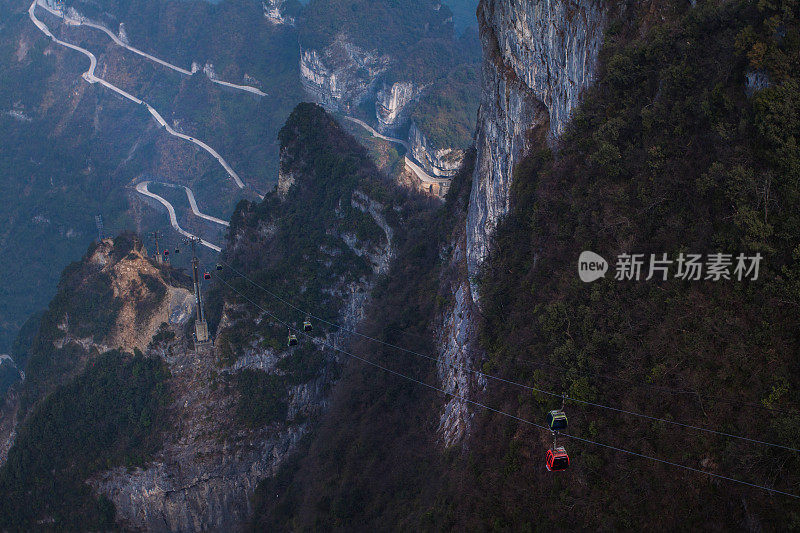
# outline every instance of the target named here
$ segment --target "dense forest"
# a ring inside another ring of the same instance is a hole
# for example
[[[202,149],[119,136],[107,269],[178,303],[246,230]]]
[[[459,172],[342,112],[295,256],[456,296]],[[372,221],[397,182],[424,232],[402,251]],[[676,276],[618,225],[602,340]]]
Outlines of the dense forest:
[[[169,373],[162,362],[156,359],[110,352],[94,359],[76,379],[55,391],[33,411],[19,433],[5,465],[0,470],[0,526],[5,530],[28,531],[41,526],[41,519],[49,519],[54,530],[106,530],[114,527],[114,506],[108,499],[96,496],[85,481],[92,474],[117,466],[135,467],[143,465],[160,446],[162,432],[168,429],[164,410],[170,399],[163,383]]]
[[[30,320],[22,329],[14,347],[14,357],[25,369],[26,379],[15,386],[16,408],[2,411],[2,417],[20,417],[17,435],[0,472],[0,529],[17,531],[30,530],[41,524],[41,520],[51,520],[54,529],[71,530],[84,528],[105,529],[114,525],[114,507],[107,499],[97,497],[85,482],[93,474],[118,466],[134,467],[144,465],[160,447],[163,432],[168,426],[165,410],[171,398],[166,383],[169,373],[164,362],[157,358],[146,358],[138,351],[133,355],[116,350],[103,352],[102,348],[119,314],[123,298],[115,296],[108,268],[104,269],[95,261],[99,245],[93,244],[83,259],[70,265],[62,274],[57,293],[46,312]],[[108,261],[103,267],[111,267],[129,258],[137,245],[134,235],[124,233],[109,245]],[[144,277],[153,298],[160,301],[164,296],[164,282]],[[161,276],[179,285],[187,283],[185,277],[166,268]],[[146,299],[136,303],[143,316],[151,313]]]
[[[597,79],[556,152],[542,139],[515,173],[511,211],[499,228],[479,282],[483,315],[481,335],[485,372],[576,398],[786,445],[800,447],[797,344],[797,186],[800,169],[795,142],[800,134],[798,101],[798,9],[796,3],[707,2],[693,8],[666,2],[630,21],[611,21]],[[574,463],[569,472],[554,476],[544,469],[544,452],[551,442],[549,434],[492,412],[476,410],[474,431],[466,447],[441,451],[435,438],[437,397],[427,389],[356,362],[349,368],[327,418],[301,458],[264,486],[253,528],[377,527],[390,523],[409,529],[547,529],[760,528],[779,530],[800,528],[800,509],[790,498],[680,470],[584,443],[565,442]],[[612,413],[567,400],[572,435],[794,493],[800,489],[797,454]],[[581,250],[593,250],[610,259],[621,253],[761,253],[764,258],[758,281],[616,281],[612,274],[590,286],[580,282],[575,269]],[[493,382],[477,400],[538,424],[561,400]],[[431,382],[433,369],[424,360],[362,345],[362,351],[391,369]],[[379,290],[372,314],[393,316],[403,306]],[[389,322],[370,331],[375,338],[397,339]],[[429,309],[436,299],[430,292],[413,309]],[[769,81],[754,88],[748,81],[754,72]],[[397,341],[423,353],[431,344]]]
[[[382,263],[387,262],[390,245],[386,230],[393,236],[404,223],[407,214],[430,205],[431,201],[405,194],[379,172],[363,147],[343,130],[320,106],[302,103],[293,112],[279,135],[282,148],[282,173],[294,182],[269,195],[260,203],[242,202],[232,218],[227,247],[221,259],[224,268],[209,297],[209,312],[212,328],[216,329],[224,310],[230,322],[220,329],[216,343],[222,364],[231,364],[253,347],[282,351],[286,349],[287,324],[297,329],[306,317],[296,309],[311,310],[316,318],[329,322],[353,321],[346,308],[347,301],[365,295]],[[285,406],[281,405],[291,388],[323,374],[336,373],[337,354],[324,345],[316,346],[304,338],[300,346],[287,352],[278,364],[276,373],[249,371],[239,374],[234,380],[243,400],[237,416],[246,427],[259,427],[286,417]],[[330,325],[315,318],[315,337],[335,342],[339,335]],[[377,209],[386,227],[379,226],[371,212]]]

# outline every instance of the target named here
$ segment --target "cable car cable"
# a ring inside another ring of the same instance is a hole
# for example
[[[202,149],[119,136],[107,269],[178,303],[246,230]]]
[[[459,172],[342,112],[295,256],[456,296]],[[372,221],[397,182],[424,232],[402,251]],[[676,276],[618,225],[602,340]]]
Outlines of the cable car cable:
[[[800,414],[800,409],[786,409],[766,406],[762,404],[713,396],[705,396],[694,390],[676,388],[649,384],[596,372],[585,372],[575,371],[577,375],[585,377],[593,377],[625,383],[639,387],[662,391],[675,395],[691,395],[702,401],[715,401],[735,405],[739,405],[784,414]],[[254,281],[224,261],[220,260],[217,267],[223,264],[235,273],[280,302],[318,321],[352,334],[386,346],[419,356],[428,357],[420,353],[364,334],[333,322],[327,319],[311,314],[287,301]],[[554,365],[538,361],[524,361],[525,365],[551,368],[555,370],[566,371],[573,370],[562,366]],[[486,374],[464,367],[469,372],[478,374],[491,379],[502,379]],[[421,338],[421,336],[394,328],[388,328],[404,335]],[[379,323],[366,316],[361,322],[375,324]],[[515,382],[504,380],[508,383],[512,383],[519,386],[525,386]],[[662,421],[670,423],[667,419]]]
[[[481,372],[464,365],[459,365],[444,362],[440,357],[436,357],[403,348],[399,346],[376,339],[372,337],[322,319],[304,311],[298,307],[259,285],[220,259],[220,262],[261,290],[288,306],[307,315],[341,330],[420,357],[444,364],[454,369],[460,369],[478,376],[515,386],[531,391],[575,402],[581,404],[612,411],[622,414],[681,427],[692,430],[748,442],[761,445],[778,448],[794,452],[800,452],[798,448],[751,438],[721,431],[640,413],[585,400],[574,398],[561,393],[549,391],[504,378]]]
[[[741,405],[764,410],[786,414],[799,414],[800,410],[796,409],[786,409],[771,407],[756,403],[715,396],[703,396],[697,391],[654,385],[593,372],[577,372],[577,374],[587,377],[596,377],[629,383],[644,388],[650,388],[656,390],[660,390],[674,394],[686,394],[695,396],[702,400],[708,400],[737,405]],[[292,304],[285,299],[265,288],[221,259],[220,263],[226,266],[236,274],[245,279],[253,285],[272,297],[284,304],[323,323],[380,344],[409,353],[420,356],[424,355],[409,349],[372,337],[312,314]],[[569,369],[555,365],[550,365],[545,362],[525,362],[529,365],[544,366],[565,371]],[[403,333],[417,337],[418,335]],[[490,377],[487,373],[482,375]],[[369,321],[368,317],[365,321]]]
[[[763,490],[772,493],[779,494],[800,500],[800,495],[779,490],[755,483],[749,482],[663,459],[569,434],[560,432],[559,434],[573,440],[606,448],[617,452],[650,460],[667,465],[735,483]],[[354,354],[320,340],[320,344],[350,357],[394,375],[405,379],[459,400],[463,401],[531,426],[550,432],[550,429],[545,426],[474,400],[447,391],[443,389],[406,375],[380,364]],[[313,336],[309,335],[285,322],[236,289],[224,280],[220,279],[222,283],[251,304],[278,322],[290,329],[313,340]]]

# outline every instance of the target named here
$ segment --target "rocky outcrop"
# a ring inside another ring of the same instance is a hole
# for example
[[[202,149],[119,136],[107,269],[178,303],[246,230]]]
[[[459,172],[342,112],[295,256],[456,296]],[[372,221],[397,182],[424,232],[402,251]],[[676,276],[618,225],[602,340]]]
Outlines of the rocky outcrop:
[[[346,112],[360,103],[366,96],[374,91],[374,86],[378,77],[387,70],[391,62],[390,58],[371,51],[366,51],[350,43],[344,35],[340,35],[332,44],[321,51],[312,50],[301,50],[300,70],[304,88],[315,101],[330,109]]]
[[[325,359],[322,370],[310,380],[290,387],[282,399],[286,404],[286,419],[257,429],[242,428],[234,423],[238,395],[223,384],[245,369],[255,370],[276,376],[282,375],[281,363],[294,352],[270,348],[260,336],[240,349],[234,363],[219,367],[218,352],[194,353],[185,338],[158,348],[150,354],[164,358],[169,366],[174,400],[170,410],[175,415],[174,429],[153,462],[144,469],[115,468],[96,476],[89,481],[97,493],[104,495],[115,504],[120,525],[128,529],[154,531],[237,530],[252,515],[251,498],[259,482],[274,475],[311,427],[311,423],[326,406],[338,354],[328,347],[340,345],[347,330],[353,329],[363,317],[363,310],[375,280],[365,277],[354,283],[339,283],[326,289],[344,300],[338,321],[346,329],[327,332],[323,338],[312,340]],[[393,230],[382,215],[385,207],[362,192],[354,191],[351,201],[353,207],[370,215],[386,235],[381,247],[340,236],[352,250],[369,258],[375,273],[385,272],[392,255]],[[224,307],[219,328],[222,332],[243,323],[258,323],[271,320],[267,313],[227,302]]]
[[[263,281],[262,292],[252,285],[237,295],[235,285],[244,281],[225,269],[219,277],[221,310],[213,348],[194,351],[192,340],[173,327],[174,338],[151,346],[148,355],[161,358],[169,365],[170,431],[163,441],[163,447],[146,467],[132,471],[116,467],[91,478],[91,486],[114,503],[123,529],[185,531],[238,531],[252,514],[251,502],[257,485],[277,472],[325,409],[342,355],[336,350],[363,317],[363,311],[378,274],[386,272],[392,254],[394,229],[387,221],[389,208],[375,200],[355,183],[333,177],[326,167],[331,153],[351,151],[348,162],[361,157],[365,172],[374,172],[354,139],[348,139],[333,119],[317,106],[301,103],[287,122],[282,136],[280,186],[261,205],[246,204],[234,215],[223,261],[260,280],[268,270],[257,269],[251,259],[269,256],[282,271],[295,270],[302,272],[276,298],[290,307],[277,310],[272,284]],[[305,336],[298,330],[299,347],[285,346],[289,308],[302,319],[300,294],[320,308],[330,305],[325,321],[312,316],[313,334]],[[268,416],[250,415],[246,394],[262,394],[257,407],[276,411]],[[309,239],[298,258],[296,224],[303,223]],[[321,190],[336,198],[309,209],[308,203]],[[306,264],[315,265],[313,282],[309,278]],[[276,195],[285,209],[272,209]],[[319,216],[317,226],[307,219]]]
[[[412,82],[398,82],[390,85],[383,83],[382,87],[377,91],[376,98],[376,116],[378,124],[378,131],[385,134],[391,132],[396,128],[401,126],[407,117],[409,105],[419,97],[421,90]]]
[[[280,170],[279,169],[278,182],[276,188],[277,194],[281,199],[285,199],[289,191],[294,184],[295,180],[294,174],[290,171],[285,171],[282,166]]]
[[[454,306],[446,312],[441,319],[437,341],[439,352],[437,371],[443,389],[454,396],[448,399],[440,416],[438,431],[444,445],[449,446],[461,441],[469,432],[474,414],[470,404],[459,398],[470,398],[475,392],[486,387],[485,379],[471,371],[477,357],[475,306],[470,291],[470,284],[464,279],[465,265],[463,232],[454,249],[451,259],[451,267],[462,274],[450,288]]]
[[[447,391],[467,397],[484,383],[463,369],[475,367],[477,357],[474,333],[478,294],[474,280],[480,265],[487,255],[490,237],[500,218],[509,210],[510,190],[514,167],[526,155],[539,130],[545,130],[552,141],[562,133],[583,91],[591,82],[594,75],[606,20],[603,4],[597,0],[579,0],[575,2],[532,0],[482,0],[478,12],[484,58],[482,72],[482,95],[476,139],[477,153],[463,241],[459,238],[453,261],[463,260],[466,265],[459,282],[451,291],[454,302],[453,309],[444,315],[442,335],[439,340],[440,354],[439,377]],[[452,444],[468,433],[472,410],[462,401],[455,399],[447,403],[441,417],[439,432],[446,444]],[[425,161],[424,154],[415,154],[418,160]],[[463,257],[458,256],[462,246],[465,253]]]
[[[451,178],[455,175],[463,162],[465,153],[464,150],[452,148],[436,148],[432,147],[426,137],[413,121],[409,131],[408,142],[413,158],[421,164],[426,171],[436,177]]]
[[[0,464],[4,463],[8,452],[14,441],[20,406],[20,393],[27,391],[28,402],[35,402],[79,374],[93,357],[113,349],[129,352],[136,350],[147,351],[151,340],[164,323],[178,330],[186,326],[193,315],[195,302],[191,292],[184,288],[171,285],[168,275],[147,259],[147,253],[138,239],[128,236],[119,238],[122,244],[107,238],[96,245],[90,254],[63,275],[56,300],[59,304],[58,310],[50,309],[38,327],[43,331],[51,330],[46,342],[35,342],[36,350],[30,357],[60,360],[59,372],[44,375],[19,373],[20,380],[8,390],[4,404],[0,403]],[[109,288],[110,294],[105,300],[106,308],[95,310],[95,314],[82,310],[84,300],[95,291]],[[124,243],[131,240],[129,247]]]
[[[482,102],[478,121],[477,158],[467,222],[467,258],[470,276],[474,276],[487,251],[489,237],[498,221],[508,210],[510,186],[514,167],[529,149],[531,130],[548,124],[551,140],[561,134],[584,89],[591,83],[594,75],[606,20],[603,3],[598,0],[563,1],[483,0],[479,6],[478,15],[484,53]]]
[[[283,10],[285,2],[285,0],[263,0],[262,3],[265,18],[272,23],[278,25],[294,25],[295,22],[293,17],[286,15]]]
[[[385,208],[382,204],[374,200],[361,191],[355,190],[351,200],[351,205],[355,208],[370,216],[376,224],[380,227],[384,234],[385,240],[380,243],[369,243],[368,247],[365,254],[369,259],[374,272],[377,274],[387,274],[390,262],[393,256],[393,243],[394,231],[387,221],[383,213]]]
[[[19,380],[22,375],[22,373],[11,356],[6,354],[0,354],[0,405],[2,405],[2,399],[9,387]]]
[[[215,353],[195,353],[179,342],[167,348],[163,355],[169,366],[174,400],[171,410],[175,415],[174,427],[156,458],[146,468],[130,471],[125,468],[114,468],[88,480],[97,493],[105,495],[115,504],[119,523],[127,529],[154,531],[193,531],[208,530],[229,531],[243,524],[251,514],[250,499],[259,481],[273,474],[309,426],[299,421],[320,406],[326,387],[323,377],[292,388],[287,398],[287,414],[293,423],[278,423],[255,430],[244,429],[233,425],[237,396],[227,392],[220,379]],[[271,371],[282,357],[273,357]],[[222,318],[230,324],[229,317]]]

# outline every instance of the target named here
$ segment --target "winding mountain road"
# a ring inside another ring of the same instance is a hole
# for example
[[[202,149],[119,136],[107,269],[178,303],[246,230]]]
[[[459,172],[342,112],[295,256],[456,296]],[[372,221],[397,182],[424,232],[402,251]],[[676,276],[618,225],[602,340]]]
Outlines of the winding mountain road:
[[[148,187],[151,181],[143,181],[136,185],[136,191],[145,196],[154,199],[163,205],[167,209],[171,226],[175,231],[184,236],[192,238],[196,236],[180,227],[178,223],[175,210],[171,203],[162,197],[149,191]],[[202,218],[228,226],[228,223],[207,215],[205,215],[196,210],[196,204],[193,200],[194,196],[186,189],[189,196],[193,212]],[[200,243],[204,246],[216,252],[221,252],[221,248],[218,246],[200,238]]]
[[[187,197],[192,211],[195,216],[226,227],[229,227],[229,222],[207,214],[203,213],[199,210],[197,202],[192,190],[188,187],[172,183],[155,181],[148,180],[144,182],[148,187],[149,190],[149,184],[154,184],[177,189],[183,189]]]
[[[213,156],[226,171],[240,189],[244,189],[245,185],[238,175],[219,153],[202,141],[190,136],[178,132],[171,127],[156,110],[146,103],[144,103],[150,113],[163,128],[170,134],[193,143],[200,147]]]
[[[90,61],[90,68],[81,76],[90,84],[98,83],[111,90],[128,100],[138,105],[144,105],[153,117],[169,134],[197,145],[215,158],[240,189],[244,189],[245,185],[238,175],[218,152],[202,141],[190,136],[175,131],[152,106],[133,95],[100,78],[95,75],[95,70],[97,66],[97,60],[93,53],[83,48],[61,40],[55,37],[44,22],[36,18],[35,9],[37,5],[41,6],[51,12],[53,11],[41,4],[38,0],[34,0],[28,11],[30,18],[37,28],[41,31],[55,43],[77,51],[87,56]]]
[[[378,132],[367,123],[354,117],[344,116],[345,119],[359,125],[370,133],[374,137],[393,143],[402,145],[406,149],[405,162],[408,167],[414,172],[423,183],[428,184],[446,184],[452,181],[448,178],[441,178],[433,176],[424,170],[418,163],[408,156],[412,151],[407,141],[400,139],[386,136]]]
[[[170,63],[132,46],[121,39],[108,28],[85,19],[75,19],[68,16],[62,11],[54,9],[42,2],[37,2],[41,7],[55,16],[63,19],[66,24],[74,26],[87,26],[101,31],[105,33],[118,45],[125,48],[130,51],[186,76],[191,76],[193,72]],[[210,81],[220,85],[248,92],[263,97],[268,95],[256,87],[237,84],[209,77]]]

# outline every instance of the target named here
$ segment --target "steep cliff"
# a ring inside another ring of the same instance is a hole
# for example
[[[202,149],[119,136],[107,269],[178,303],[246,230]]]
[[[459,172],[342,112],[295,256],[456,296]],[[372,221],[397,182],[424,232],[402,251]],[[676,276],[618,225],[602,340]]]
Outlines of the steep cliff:
[[[20,379],[20,372],[13,358],[7,354],[0,354],[0,397],[3,397],[10,386]]]
[[[319,107],[306,103],[295,111],[281,132],[282,174],[294,178],[259,204],[242,203],[234,215],[223,262],[226,266],[208,292],[206,309],[217,335],[214,348],[196,351],[187,328],[194,312],[192,293],[169,282],[178,273],[154,266],[131,236],[101,243],[63,275],[61,290],[41,324],[27,365],[25,382],[13,386],[6,398],[0,430],[3,459],[8,452],[9,465],[0,471],[0,492],[5,496],[45,488],[36,482],[38,469],[53,468],[57,482],[56,495],[81,487],[74,497],[60,502],[42,496],[40,505],[24,505],[17,497],[5,498],[0,528],[21,527],[46,519],[66,529],[83,520],[102,530],[114,522],[129,529],[167,530],[234,529],[251,516],[251,497],[258,483],[274,474],[325,409],[332,385],[339,373],[339,355],[329,347],[341,345],[347,338],[332,322],[354,329],[362,316],[377,274],[386,272],[392,253],[396,216],[381,177],[364,150]],[[71,390],[77,403],[70,417],[78,428],[63,453],[43,458],[36,449],[49,449],[62,434],[60,430],[36,448],[47,418],[60,428],[67,422],[59,410]],[[138,371],[148,383],[136,390],[153,397],[135,399],[144,411],[129,405],[125,394],[110,406],[106,375]],[[314,332],[290,350],[286,345],[286,324],[301,325],[304,318],[269,295],[278,293],[330,322],[314,320]],[[127,409],[141,439],[128,443],[120,434],[106,432],[95,410],[112,410],[117,417]],[[73,447],[74,440],[90,431],[102,435],[102,445],[89,438],[85,451]],[[91,451],[110,459],[91,462]],[[19,427],[5,423],[19,418]]]
[[[146,257],[140,243],[129,234],[94,245],[83,259],[64,270],[57,295],[39,321],[26,350],[24,379],[8,391],[0,418],[0,490],[3,494],[0,528],[27,529],[44,520],[68,529],[83,521],[99,528],[108,526],[103,502],[86,490],[83,479],[107,465],[135,465],[156,450],[164,424],[155,412],[163,391],[164,369],[160,363],[143,359],[140,352],[148,350],[151,338],[165,328],[183,329],[192,315],[194,300],[183,285],[185,278],[172,271],[156,267]],[[39,482],[43,470],[51,481],[46,487]],[[123,350],[140,354],[133,358],[124,355]],[[20,501],[18,494],[37,495]]]
[[[461,166],[463,162],[465,154],[464,150],[457,148],[437,148],[433,147],[424,134],[418,127],[416,123],[412,121],[409,132],[408,141],[414,159],[420,162],[427,172],[435,176],[440,177],[453,177]]]
[[[274,24],[281,25],[295,25],[295,17],[294,17],[291,9],[287,10],[286,0],[263,0],[262,3],[264,11],[264,15],[267,20]]]
[[[506,0],[483,0],[479,6],[478,17],[484,53],[482,98],[477,137],[478,155],[467,224],[467,258],[470,276],[474,276],[487,253],[491,234],[499,219],[508,211],[513,168],[527,152],[535,129],[547,129],[553,139],[563,132],[572,111],[579,102],[581,93],[591,82],[594,76],[606,21],[606,13],[602,2],[589,0],[572,3],[559,0],[555,2]]]
[[[376,116],[378,124],[377,130],[384,134],[390,133],[397,127],[403,125],[409,111],[409,106],[420,94],[423,89],[418,87],[412,82],[399,82],[388,84],[384,82],[376,95]]]
[[[471,138],[477,106],[477,81],[474,76],[462,76],[455,84],[453,75],[477,64],[480,56],[474,31],[455,39],[449,9],[437,2],[343,0],[314,2],[307,7],[302,18],[300,72],[306,92],[316,101],[334,110],[357,115],[372,123],[383,133],[405,136],[410,116],[422,105],[417,122],[417,129],[430,133],[452,130],[468,130]],[[453,135],[458,140],[454,145],[449,138],[436,149],[465,149],[470,142],[461,142],[463,135]],[[460,90],[465,86],[469,87],[467,99]]]
[[[446,364],[441,367],[440,377],[446,390],[459,392],[469,397],[485,385],[459,368],[481,366],[476,334],[478,293],[477,276],[490,247],[491,237],[496,225],[509,209],[514,169],[535,142],[541,143],[548,131],[553,138],[563,131],[570,112],[577,104],[580,93],[591,82],[602,41],[605,16],[598,2],[574,4],[485,0],[480,4],[478,14],[484,57],[482,72],[483,86],[476,139],[477,154],[464,234],[454,244],[454,260],[465,265],[461,284],[456,285],[452,296],[455,305],[441,319],[446,326],[439,339],[439,351]],[[454,399],[448,403],[442,416],[441,434],[446,443],[451,444],[466,436],[471,413],[470,405]],[[435,167],[430,158],[431,150],[419,149],[417,157]],[[424,137],[412,128],[411,138],[421,136],[422,140],[411,144],[424,146]]]
[[[506,136],[508,181],[500,192],[483,185],[480,195],[498,194],[507,211],[493,232],[490,253],[480,269],[481,310],[471,306],[462,238],[448,223],[469,229],[460,210],[446,212],[445,221],[427,218],[413,248],[402,249],[372,313],[381,320],[364,331],[391,346],[359,341],[352,350],[379,368],[354,362],[338,385],[318,433],[303,446],[304,454],[260,487],[253,529],[377,529],[482,531],[687,529],[792,530],[800,513],[796,499],[771,490],[797,492],[799,447],[797,306],[800,284],[797,139],[800,134],[797,55],[799,43],[797,3],[755,4],[744,2],[648,3],[614,17],[595,84],[586,90],[568,134],[554,142],[550,110],[526,82],[512,80],[513,69],[494,68],[491,87],[504,114],[481,121],[485,138]],[[685,251],[763,254],[762,275],[758,280],[600,279],[589,285],[576,276],[576,257],[587,248],[613,256],[633,251],[674,258]],[[571,458],[568,472],[548,472],[543,462],[554,437],[543,427],[547,412],[562,404],[561,391],[568,393],[569,433],[558,438]],[[763,67],[773,83],[747,95],[747,72]],[[695,429],[700,426],[790,446],[785,450]],[[483,385],[453,366],[466,359],[470,367],[499,378]],[[467,409],[430,388],[468,395],[486,408]],[[477,182],[492,176],[491,165],[472,174]],[[481,352],[462,355],[474,334]],[[454,179],[453,196],[469,180]],[[477,331],[463,325],[470,312]],[[510,21],[495,30],[515,31]],[[514,154],[515,139],[526,143]]]
[[[319,107],[305,103],[293,113],[281,133],[281,176],[290,176],[260,204],[242,204],[233,216],[229,242],[223,254],[223,264],[231,266],[219,273],[219,282],[211,289],[208,312],[217,329],[214,351],[195,353],[180,339],[157,346],[156,353],[166,361],[172,373],[174,431],[164,440],[163,448],[148,465],[135,471],[119,468],[102,472],[89,480],[92,486],[116,505],[119,522],[131,528],[183,530],[231,529],[245,522],[251,515],[251,497],[258,483],[276,473],[325,409],[333,382],[339,372],[339,355],[329,347],[341,345],[345,338],[341,331],[314,319],[314,335],[301,338],[300,347],[287,349],[285,322],[298,327],[305,317],[269,295],[279,293],[293,303],[352,329],[361,317],[376,274],[384,271],[391,255],[393,229],[384,216],[385,206],[371,198],[369,191],[379,176],[361,148]]]
[[[350,111],[352,107],[358,106],[367,95],[373,91],[378,76],[387,70],[392,61],[390,57],[375,51],[367,51],[349,42],[347,36],[341,35],[323,50],[307,49],[301,51],[300,72],[304,88],[316,101],[334,110]]]

